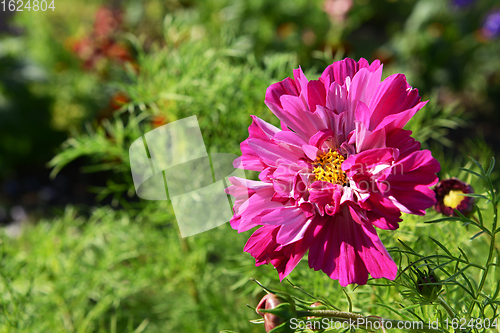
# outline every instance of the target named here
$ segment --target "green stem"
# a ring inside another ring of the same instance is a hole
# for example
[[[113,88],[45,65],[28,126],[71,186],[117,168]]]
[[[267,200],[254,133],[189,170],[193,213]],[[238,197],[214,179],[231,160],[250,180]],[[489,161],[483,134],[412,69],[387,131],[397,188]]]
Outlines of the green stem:
[[[434,333],[443,332],[442,330],[429,327],[429,325],[422,323],[416,324],[417,322],[399,320],[370,316],[365,316],[355,313],[331,310],[309,310],[307,311],[297,311],[297,317],[328,317],[335,321],[344,323],[345,322],[350,324],[352,323],[357,327],[367,329],[379,326],[380,327],[404,328],[408,332],[415,332]],[[415,329],[407,328],[408,327],[416,327]]]
[[[488,257],[486,263],[485,269],[481,278],[480,283],[477,290],[475,294],[475,300],[477,301],[482,290],[485,284],[486,280],[492,261],[494,252],[496,248],[496,243],[495,245],[496,237],[496,233],[498,213],[498,206],[496,200],[496,196],[494,190],[492,186],[490,186],[491,190],[491,201],[493,204],[493,213],[494,213],[492,230]],[[474,307],[476,302],[472,302],[467,315],[467,319],[471,318]]]
[[[438,298],[438,302],[446,311],[450,317],[452,319],[456,318],[456,314],[455,312],[447,302],[440,296]]]

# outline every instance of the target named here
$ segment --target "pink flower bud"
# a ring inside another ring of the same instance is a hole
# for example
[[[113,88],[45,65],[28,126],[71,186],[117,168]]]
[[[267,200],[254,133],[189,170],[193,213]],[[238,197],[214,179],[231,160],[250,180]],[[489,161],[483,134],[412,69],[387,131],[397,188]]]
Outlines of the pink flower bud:
[[[263,309],[266,310],[271,310],[275,308],[280,304],[287,302],[287,300],[270,293],[263,297],[259,303],[256,308],[256,312],[264,318],[264,323],[266,332],[270,332],[273,329],[282,324],[286,320],[276,315],[271,313],[265,313],[258,311]]]
[[[324,308],[324,306],[321,302],[317,301],[316,302],[310,305],[310,307],[319,307],[323,306]],[[312,316],[308,316],[307,319],[308,320],[316,318],[317,317]]]

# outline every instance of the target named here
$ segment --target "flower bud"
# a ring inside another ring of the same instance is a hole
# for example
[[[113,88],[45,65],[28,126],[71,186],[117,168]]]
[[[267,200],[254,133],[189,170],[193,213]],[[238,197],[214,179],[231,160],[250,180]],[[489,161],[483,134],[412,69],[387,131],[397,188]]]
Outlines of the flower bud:
[[[266,332],[274,331],[272,332],[286,332],[290,331],[289,325],[283,324],[291,318],[295,317],[295,305],[293,304],[293,300],[289,300],[277,295],[269,293],[263,297],[259,303],[256,308],[256,312],[264,318],[264,323]],[[283,330],[274,330],[279,327]]]
[[[316,301],[316,302],[310,305],[310,307],[314,308],[319,307],[321,309],[326,309],[326,308],[323,303],[322,303],[318,301]],[[308,316],[307,318],[308,320],[316,318],[317,317],[312,316]]]
[[[473,189],[470,185],[455,178],[450,178],[439,182],[434,189],[437,202],[434,207],[435,210],[440,213],[447,216],[457,216],[455,209],[465,216],[469,216],[472,212],[474,207],[474,198],[472,197],[463,196],[463,194],[474,193]]]
[[[429,284],[432,283],[436,283],[440,282],[439,277],[432,271],[423,272],[417,269],[416,271],[417,275],[417,281],[416,286],[420,294],[425,298],[432,301],[436,299],[438,295],[442,288],[442,286],[440,285]]]
[[[318,301],[314,302],[314,303],[309,306],[311,307],[321,307],[323,306],[324,308],[324,304]]]

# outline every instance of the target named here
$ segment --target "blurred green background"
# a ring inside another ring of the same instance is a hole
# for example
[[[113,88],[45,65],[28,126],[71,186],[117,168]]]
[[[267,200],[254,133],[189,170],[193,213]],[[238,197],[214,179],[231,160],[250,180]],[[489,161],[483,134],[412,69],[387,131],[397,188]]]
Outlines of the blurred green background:
[[[263,103],[267,86],[292,74],[293,68],[302,67],[309,79],[317,78],[326,66],[345,57],[382,60],[385,77],[400,71],[429,103],[407,126],[442,164],[441,178],[455,176],[472,183],[480,193],[483,186],[458,169],[470,165],[467,155],[485,163],[500,152],[500,25],[487,19],[499,7],[495,0],[233,0],[95,1],[57,0],[47,2],[47,9],[12,11],[0,4],[0,277],[0,332],[216,332],[225,328],[241,332],[264,332],[264,327],[247,321],[259,317],[244,305],[256,305],[262,294],[261,288],[249,281],[250,276],[276,288],[287,288],[271,267],[255,267],[252,257],[241,251],[250,233],[239,234],[227,225],[182,240],[169,202],[139,200],[135,195],[128,158],[129,145],[143,134],[159,126],[196,114],[208,152],[239,153],[239,143],[247,137],[252,114],[278,126],[277,120]],[[406,217],[400,231],[379,233],[387,247],[398,246],[397,238],[415,246],[416,251],[429,253],[437,247],[427,236],[440,236],[444,245],[462,244],[472,257],[483,258],[486,242],[469,245],[470,232],[465,228],[422,224],[428,217]],[[379,316],[396,316],[380,304],[404,304],[398,289],[365,286],[346,289],[356,311]],[[322,273],[308,270],[305,259],[289,278],[310,292],[327,297],[334,305],[347,310],[348,301],[338,284]],[[460,293],[449,291],[450,300],[460,303]]]

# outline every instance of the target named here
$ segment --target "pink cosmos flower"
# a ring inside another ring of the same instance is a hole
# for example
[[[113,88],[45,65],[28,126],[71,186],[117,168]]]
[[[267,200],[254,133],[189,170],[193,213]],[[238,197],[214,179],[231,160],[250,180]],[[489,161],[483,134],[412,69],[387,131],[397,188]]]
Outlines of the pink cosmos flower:
[[[410,136],[412,131],[402,129],[413,115],[427,103],[420,101],[418,90],[411,87],[403,74],[393,74],[381,82],[382,66],[378,60],[369,64],[364,58],[358,61],[346,59],[329,65],[318,80],[308,81],[300,68],[294,71],[294,79],[288,78],[269,87],[264,101],[281,122],[281,130],[254,116],[249,131],[249,138],[241,143],[242,156],[235,161],[236,167],[260,172],[259,182],[233,177],[227,192],[235,197],[234,215],[230,222],[232,227],[241,232],[260,226],[251,236],[243,249],[256,259],[256,266],[270,263],[278,270],[280,281],[291,272],[308,250],[308,265],[315,270],[321,270],[344,286],[354,283],[366,284],[368,277],[395,279],[398,268],[377,235],[375,227],[392,231],[398,228],[402,213],[425,215],[425,209],[435,205],[435,194],[431,187],[437,183],[440,166],[428,150],[420,150],[420,144]]]

